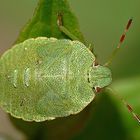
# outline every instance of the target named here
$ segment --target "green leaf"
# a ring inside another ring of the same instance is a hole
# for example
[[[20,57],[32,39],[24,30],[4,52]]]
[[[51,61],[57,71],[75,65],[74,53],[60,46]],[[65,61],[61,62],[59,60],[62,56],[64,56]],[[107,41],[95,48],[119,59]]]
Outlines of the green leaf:
[[[46,138],[48,134],[46,130],[47,128],[46,129],[46,124],[43,122],[38,123],[34,122],[27,122],[20,119],[15,118],[11,116],[10,115],[10,119],[13,125],[19,130],[23,132],[23,134],[25,134],[28,140],[46,140]]]
[[[86,121],[88,120],[90,113],[91,106],[88,106],[88,107],[79,113],[78,114],[67,117],[58,118],[52,121],[40,122],[41,123],[33,122],[26,122],[20,119],[17,119],[10,116],[10,118],[12,122],[15,126],[16,127],[26,135],[28,140],[57,140],[59,139],[64,140],[68,140],[70,139],[78,133],[80,133],[83,128],[84,130],[85,124],[86,126]]]
[[[43,36],[46,37],[54,37],[59,39],[62,38],[69,38],[63,33],[62,33],[58,27],[57,22],[59,12],[60,13],[62,14],[63,22],[63,26],[64,26],[82,42],[84,42],[84,39],[82,34],[80,31],[79,27],[78,22],[75,16],[71,11],[70,7],[67,1],[68,0],[40,0],[36,9],[33,16],[25,26],[20,33],[16,43],[22,42],[27,39],[32,38]]]

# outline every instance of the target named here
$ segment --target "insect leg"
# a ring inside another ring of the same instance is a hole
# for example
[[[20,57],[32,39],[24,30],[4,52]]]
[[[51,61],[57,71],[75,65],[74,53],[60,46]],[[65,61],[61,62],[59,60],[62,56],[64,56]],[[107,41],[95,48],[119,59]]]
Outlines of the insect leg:
[[[89,43],[91,44],[88,44],[88,48],[93,54],[94,52],[94,47],[93,43]]]
[[[60,13],[58,13],[57,24],[61,32],[62,32],[70,38],[70,39],[75,40],[79,40],[76,36],[71,33],[67,28],[63,26],[63,21],[62,14]]]
[[[139,125],[140,123],[140,117],[136,114],[131,106],[120,96],[116,93],[116,91],[110,88],[106,88],[106,91],[110,93],[113,93],[117,98],[121,100],[126,107],[127,109],[132,115],[137,122],[138,120]]]
[[[121,36],[119,42],[117,46],[112,53],[108,60],[104,65],[106,66],[110,65],[113,59],[119,51],[121,46],[125,39],[127,31],[128,31],[131,25],[132,21],[132,19],[129,19],[129,20],[122,35]]]

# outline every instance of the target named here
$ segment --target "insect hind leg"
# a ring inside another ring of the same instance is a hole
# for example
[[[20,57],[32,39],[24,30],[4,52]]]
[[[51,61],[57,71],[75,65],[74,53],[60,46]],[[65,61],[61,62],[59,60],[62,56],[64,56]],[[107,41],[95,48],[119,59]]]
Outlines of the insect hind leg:
[[[110,93],[115,95],[119,100],[121,100],[124,105],[130,113],[138,123],[140,126],[140,119],[139,115],[136,114],[131,106],[132,105],[129,105],[121,96],[120,97],[118,93],[117,95],[117,92],[111,88],[106,88],[106,91]]]

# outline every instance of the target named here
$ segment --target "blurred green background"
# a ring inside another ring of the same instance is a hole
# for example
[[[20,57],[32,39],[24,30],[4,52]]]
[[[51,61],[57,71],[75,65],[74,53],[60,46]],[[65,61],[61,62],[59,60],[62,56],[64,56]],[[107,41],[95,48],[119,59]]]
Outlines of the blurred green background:
[[[121,90],[125,92],[125,87],[133,87],[128,91],[132,90],[131,95],[137,93],[137,101],[131,101],[131,96],[129,96],[128,100],[135,108],[140,102],[140,77],[140,38],[139,40],[140,34],[140,17],[139,10],[140,0],[114,0],[116,1],[108,0],[104,1],[98,0],[68,0],[71,6],[73,11],[78,18],[82,33],[83,33],[86,39],[89,43],[93,43],[95,47],[95,52],[97,55],[98,59],[101,64],[104,64],[114,48],[117,46],[120,36],[122,33],[129,18],[133,17],[133,22],[132,26],[128,32],[126,39],[122,46],[122,48],[120,52],[114,60],[111,67],[113,74],[114,82],[118,82]],[[6,0],[4,1],[0,0],[0,55],[6,50],[12,46],[17,37],[19,32],[21,29],[32,15],[35,7],[36,7],[38,0],[11,0],[13,1]],[[0,114],[0,133],[11,135],[19,140],[23,136],[4,118],[6,117]],[[129,83],[121,89],[121,83],[119,80],[124,79],[123,83]],[[139,128],[135,133],[139,133],[137,136],[140,136],[140,130]],[[134,88],[137,83],[137,89]],[[140,106],[138,110],[140,115]],[[140,137],[136,137],[137,140],[139,140]],[[134,125],[135,128],[140,126]],[[132,80],[136,78],[138,80]],[[133,127],[130,127],[131,131]],[[130,125],[125,127],[132,126]],[[123,96],[125,97],[125,93]],[[86,139],[90,139],[89,137]]]

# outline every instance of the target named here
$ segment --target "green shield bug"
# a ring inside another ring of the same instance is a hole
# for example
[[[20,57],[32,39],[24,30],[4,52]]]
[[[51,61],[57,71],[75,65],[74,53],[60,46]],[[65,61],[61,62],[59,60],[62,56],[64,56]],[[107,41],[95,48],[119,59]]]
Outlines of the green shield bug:
[[[101,66],[94,66],[95,57],[89,50],[86,46],[78,41],[73,41],[64,39],[62,40],[58,40],[54,38],[39,37],[35,39],[29,39],[22,43],[16,45],[11,49],[6,52],[0,59],[0,69],[1,67],[0,78],[0,87],[1,91],[0,103],[2,107],[8,112],[17,117],[21,117],[26,120],[30,120],[41,121],[46,120],[53,119],[57,117],[67,116],[71,114],[75,114],[81,111],[85,107],[95,98],[95,94],[92,87],[98,87],[103,88],[111,83],[111,73],[109,69],[105,67]]]
[[[42,37],[34,38],[26,40],[25,41],[14,46],[1,56],[0,61],[0,88],[1,92],[0,97],[0,105],[5,111],[18,118],[21,118],[27,121],[37,121],[37,122],[54,119],[58,117],[62,117],[77,113],[84,109],[95,97],[95,93],[99,91],[110,84],[112,80],[111,71],[106,66],[111,62],[113,57],[117,52],[119,48],[125,37],[126,32],[130,26],[132,20],[129,20],[125,31],[121,38],[118,46],[115,50],[107,63],[103,66],[97,64],[93,52],[82,43],[78,41],[76,37],[69,32],[62,24],[62,16],[59,14],[57,23],[59,26],[61,31],[63,32],[74,41],[67,39],[61,39]],[[132,108],[126,103],[127,108],[132,112],[133,116],[138,120],[138,118],[133,112]]]

